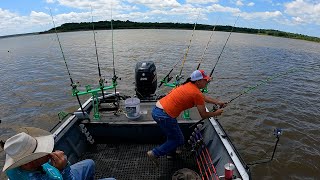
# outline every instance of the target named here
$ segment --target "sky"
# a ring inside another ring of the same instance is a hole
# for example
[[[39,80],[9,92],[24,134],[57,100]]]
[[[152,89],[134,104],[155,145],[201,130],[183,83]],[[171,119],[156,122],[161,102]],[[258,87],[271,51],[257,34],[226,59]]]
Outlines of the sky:
[[[0,36],[44,31],[53,28],[52,17],[57,26],[69,22],[89,22],[93,21],[118,20],[128,20],[138,22],[157,22],[193,23],[215,25],[229,25],[233,26],[236,21],[236,27],[242,27],[262,29],[272,29],[312,36],[320,37],[320,0],[219,0],[0,0]],[[239,15],[239,19],[236,20]]]

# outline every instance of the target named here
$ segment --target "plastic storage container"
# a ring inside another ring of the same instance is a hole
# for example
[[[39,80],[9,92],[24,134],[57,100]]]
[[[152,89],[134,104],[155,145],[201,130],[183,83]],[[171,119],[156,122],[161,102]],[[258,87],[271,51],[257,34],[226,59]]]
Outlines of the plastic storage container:
[[[139,118],[141,116],[140,109],[140,99],[136,98],[129,98],[125,100],[125,104],[126,114],[127,118],[134,120]]]

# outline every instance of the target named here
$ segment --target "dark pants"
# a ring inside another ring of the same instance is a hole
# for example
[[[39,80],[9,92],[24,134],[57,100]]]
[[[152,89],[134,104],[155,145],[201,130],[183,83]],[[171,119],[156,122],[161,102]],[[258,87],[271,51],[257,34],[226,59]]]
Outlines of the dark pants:
[[[183,145],[184,143],[184,137],[182,132],[179,126],[176,118],[173,118],[168,115],[164,110],[159,108],[155,106],[152,111],[152,116],[154,120],[155,120],[160,127],[163,132],[167,137],[167,141],[158,147],[154,148],[153,151],[154,155],[158,157],[161,156],[165,155],[170,154],[176,151],[177,147]]]

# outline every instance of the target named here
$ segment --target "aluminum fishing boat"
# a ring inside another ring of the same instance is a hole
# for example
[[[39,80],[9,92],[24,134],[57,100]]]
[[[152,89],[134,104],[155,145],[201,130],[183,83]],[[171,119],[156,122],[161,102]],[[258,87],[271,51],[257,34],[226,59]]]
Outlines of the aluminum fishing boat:
[[[93,94],[77,111],[68,115],[60,113],[62,121],[52,129],[55,139],[55,149],[63,150],[71,163],[89,158],[94,160],[96,164],[96,178],[113,177],[117,179],[135,179],[140,180],[144,179],[148,180],[155,179],[180,179],[173,175],[180,170],[186,168],[192,170],[198,174],[198,179],[225,179],[226,172],[232,172],[232,179],[240,179],[247,180],[251,179],[251,175],[250,170],[240,155],[221,125],[217,119],[211,118],[199,122],[201,118],[196,108],[192,108],[183,113],[178,119],[179,124],[184,135],[186,142],[184,146],[180,147],[181,153],[173,159],[168,159],[165,157],[160,157],[160,164],[157,168],[148,158],[146,152],[159,145],[165,141],[165,137],[156,123],[152,118],[151,113],[156,101],[163,96],[154,94],[157,87],[157,82],[156,67],[152,61],[138,62],[135,71],[136,97],[129,97],[119,92],[110,91],[105,87],[100,87],[101,91],[88,88],[84,93],[77,90],[73,91],[74,95],[89,93]],[[227,170],[227,166],[232,168]]]

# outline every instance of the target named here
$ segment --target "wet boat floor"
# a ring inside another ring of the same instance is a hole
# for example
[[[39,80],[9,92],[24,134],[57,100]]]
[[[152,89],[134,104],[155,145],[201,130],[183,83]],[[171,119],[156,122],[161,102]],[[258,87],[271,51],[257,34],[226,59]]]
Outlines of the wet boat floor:
[[[147,157],[146,152],[151,149],[159,145],[155,144],[98,144],[90,147],[86,153],[79,160],[88,159],[93,159],[96,164],[96,172],[95,179],[113,177],[119,180],[125,179],[136,180],[142,180],[140,179],[150,180],[155,179],[168,180],[172,179],[172,175],[178,170],[184,168],[188,168],[193,170],[198,173],[198,169],[194,157],[191,153],[185,150],[180,154],[174,160],[170,160],[166,158],[166,156],[160,158],[160,166],[157,168],[149,158]]]

